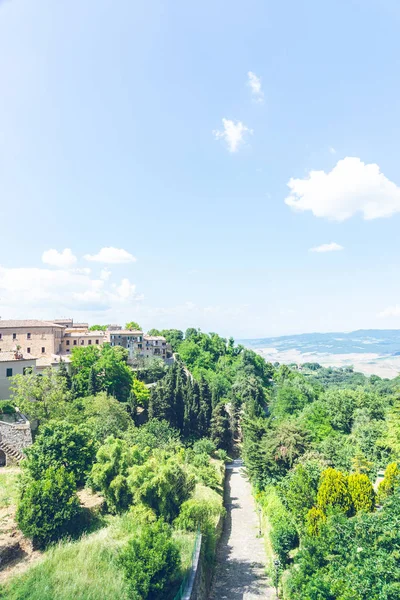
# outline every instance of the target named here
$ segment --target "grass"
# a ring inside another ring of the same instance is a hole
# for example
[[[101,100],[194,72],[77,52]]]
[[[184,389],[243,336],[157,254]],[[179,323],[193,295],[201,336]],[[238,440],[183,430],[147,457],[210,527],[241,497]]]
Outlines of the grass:
[[[19,472],[15,468],[9,469],[6,467],[2,467],[0,471],[0,508],[6,508],[10,506],[15,505],[17,501],[18,489],[18,482]]]
[[[0,590],[0,598],[4,600],[77,600],[129,600],[127,586],[117,562],[119,551],[132,536],[140,533],[141,525],[127,513],[119,517],[110,517],[108,526],[90,535],[84,536],[78,541],[61,542],[46,551],[41,561],[32,567],[24,574],[14,578]],[[174,538],[177,542],[181,551],[182,563],[182,579],[191,562],[195,533],[174,532]]]

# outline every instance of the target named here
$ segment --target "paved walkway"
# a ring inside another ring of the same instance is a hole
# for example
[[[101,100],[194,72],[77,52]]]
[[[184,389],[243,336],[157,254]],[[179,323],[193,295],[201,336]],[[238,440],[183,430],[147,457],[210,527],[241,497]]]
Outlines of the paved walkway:
[[[255,511],[255,505],[250,484],[242,473],[241,460],[237,460],[227,467],[226,492],[226,504],[227,514],[217,556],[217,565],[212,589],[209,600],[248,600],[275,599],[275,590],[268,586],[267,579],[265,575],[265,555],[263,538],[257,537],[259,532],[258,517]]]

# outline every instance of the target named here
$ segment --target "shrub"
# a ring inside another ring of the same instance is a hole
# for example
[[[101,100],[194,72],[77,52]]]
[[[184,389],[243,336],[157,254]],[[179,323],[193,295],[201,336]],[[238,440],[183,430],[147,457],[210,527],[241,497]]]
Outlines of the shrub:
[[[144,526],[140,535],[131,539],[121,553],[119,560],[130,589],[132,600],[165,600],[170,592],[179,575],[180,557],[178,546],[172,539],[171,528],[160,520]]]
[[[35,480],[31,478],[25,479],[16,515],[18,525],[25,536],[32,538],[35,545],[42,546],[57,539],[63,535],[70,533],[74,525],[74,521],[80,512],[79,500],[76,494],[76,486],[74,477],[72,473],[68,473],[64,466],[56,468],[50,467],[43,473],[41,479]]]
[[[306,530],[308,534],[312,536],[316,536],[320,534],[321,527],[326,521],[326,516],[324,512],[320,508],[316,507],[312,507],[308,512],[306,518]]]
[[[317,498],[318,507],[322,509],[325,513],[329,507],[333,507],[337,508],[342,512],[349,515],[351,514],[353,507],[352,499],[348,489],[346,477],[339,471],[332,468],[329,468],[322,472]]]
[[[270,538],[273,549],[284,566],[289,562],[289,552],[298,545],[298,534],[290,514],[284,506],[278,495],[277,491],[273,486],[268,486],[264,492],[259,495],[260,501],[263,511],[267,518],[271,526]]]
[[[223,507],[216,502],[205,500],[199,500],[194,498],[186,501],[182,504],[180,514],[174,522],[174,526],[179,529],[183,529],[189,531],[196,531],[199,526],[203,532],[212,518],[218,516],[224,511]]]
[[[96,449],[89,430],[83,425],[74,425],[64,421],[51,421],[40,427],[40,431],[34,443],[26,452],[28,459],[22,464],[29,472],[33,479],[39,479],[47,468],[64,466],[68,471],[74,474],[77,485],[83,485],[95,459]]]
[[[214,452],[216,458],[219,460],[223,461],[225,463],[229,462],[229,458],[227,453],[226,450],[219,448],[221,449],[216,450],[215,454]]]
[[[207,438],[202,438],[202,439],[195,442],[193,446],[193,450],[195,454],[205,454],[209,456],[213,454],[216,450],[216,446],[214,442],[211,440]]]
[[[362,511],[367,512],[371,512],[375,506],[375,493],[372,485],[367,475],[359,473],[350,474],[347,480],[348,489],[356,512]]]
[[[14,414],[16,411],[14,406],[13,403],[8,400],[0,400],[0,415],[3,414]]]
[[[395,489],[400,483],[400,471],[396,462],[393,462],[388,465],[385,471],[384,477],[383,481],[379,484],[378,491],[378,500],[381,502],[387,498],[388,496],[392,495]]]

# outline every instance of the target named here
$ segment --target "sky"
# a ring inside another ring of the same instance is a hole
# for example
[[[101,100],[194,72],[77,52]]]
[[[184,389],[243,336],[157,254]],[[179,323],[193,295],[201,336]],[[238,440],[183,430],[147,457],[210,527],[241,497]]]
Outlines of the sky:
[[[400,145],[400,36],[400,4],[394,0],[252,0],[244,1],[131,0],[0,0],[0,318],[73,318],[101,324],[136,320],[143,328],[198,327],[238,338],[271,336],[307,332],[400,327]]]

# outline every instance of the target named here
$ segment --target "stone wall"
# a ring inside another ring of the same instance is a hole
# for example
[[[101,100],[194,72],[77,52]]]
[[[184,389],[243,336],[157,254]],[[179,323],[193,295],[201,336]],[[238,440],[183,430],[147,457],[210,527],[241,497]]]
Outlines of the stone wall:
[[[25,418],[22,422],[11,423],[0,421],[0,441],[5,443],[22,452],[24,449],[32,444],[32,437],[30,423]]]

